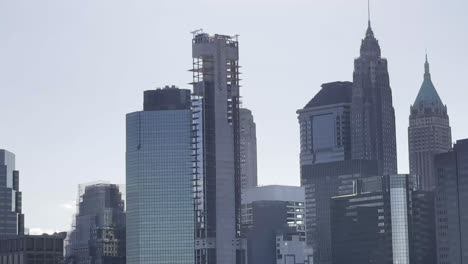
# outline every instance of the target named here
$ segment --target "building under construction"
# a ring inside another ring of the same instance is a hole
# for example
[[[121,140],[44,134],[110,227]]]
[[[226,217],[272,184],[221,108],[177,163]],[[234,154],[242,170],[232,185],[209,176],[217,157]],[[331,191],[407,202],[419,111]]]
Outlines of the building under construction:
[[[73,230],[68,234],[66,249],[66,262],[72,264],[122,264],[126,263],[126,235],[125,224],[126,222],[124,201],[118,185],[106,183],[94,183],[79,186],[77,205],[77,212],[73,224]]]
[[[228,264],[241,263],[245,262],[245,252],[242,245],[244,240],[240,239],[240,204],[241,200],[240,189],[240,136],[239,113],[240,98],[239,89],[239,54],[237,37],[221,35],[211,35],[195,30],[192,42],[193,71],[193,136],[194,166],[193,171],[196,225],[195,230],[195,250],[196,264],[205,264],[224,263]]]

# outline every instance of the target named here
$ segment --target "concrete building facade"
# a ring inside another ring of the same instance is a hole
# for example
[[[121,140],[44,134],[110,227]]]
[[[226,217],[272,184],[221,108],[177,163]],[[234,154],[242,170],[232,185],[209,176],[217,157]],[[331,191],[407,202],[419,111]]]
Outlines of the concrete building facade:
[[[210,35],[197,30],[194,34],[192,42],[193,71],[193,109],[194,113],[193,124],[194,133],[193,146],[195,159],[193,176],[195,184],[195,237],[196,241],[195,246],[196,264],[205,264],[224,263],[228,264],[241,263],[245,258],[245,251],[239,248],[240,242],[241,178],[240,120],[239,107],[240,101],[239,86],[239,44],[236,37],[221,35]]]
[[[284,231],[280,232],[276,235],[276,248],[277,260],[276,264],[313,264],[313,251],[311,250],[309,251],[306,246],[306,242],[302,240],[300,234],[293,232]]]

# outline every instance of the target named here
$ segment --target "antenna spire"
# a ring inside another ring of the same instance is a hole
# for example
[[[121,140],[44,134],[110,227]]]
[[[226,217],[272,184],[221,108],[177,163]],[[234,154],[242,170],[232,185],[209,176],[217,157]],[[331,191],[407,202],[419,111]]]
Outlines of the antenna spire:
[[[426,52],[425,59],[426,59],[425,64],[425,78],[430,78],[430,68],[428,58],[427,50],[426,48]]]
[[[368,26],[371,27],[371,15],[370,4],[370,0],[368,0]]]

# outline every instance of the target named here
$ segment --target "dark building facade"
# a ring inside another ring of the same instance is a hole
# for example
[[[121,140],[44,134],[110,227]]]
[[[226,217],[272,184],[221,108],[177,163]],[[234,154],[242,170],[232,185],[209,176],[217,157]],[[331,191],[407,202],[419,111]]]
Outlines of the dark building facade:
[[[12,237],[8,239],[0,239],[0,264],[62,264],[64,263],[64,240],[66,236],[66,233],[58,233],[60,234],[46,235],[23,235]]]
[[[195,230],[194,213],[192,146],[193,135],[190,90],[166,86],[162,89],[151,90],[144,93],[144,110],[126,114],[126,177],[127,199],[127,263],[132,264],[160,263],[187,264],[194,264],[194,234]]]
[[[450,150],[452,146],[451,129],[447,112],[447,106],[443,104],[432,81],[429,67],[429,63],[426,56],[424,80],[414,103],[411,107],[411,113],[409,119],[408,137],[410,166],[410,173],[417,176],[419,187],[423,190],[430,191],[434,190],[436,181],[434,165],[434,155],[446,152]]]
[[[407,175],[389,175],[363,179],[356,182],[356,193],[352,195],[338,196],[333,198],[331,202],[332,247],[333,264],[353,264],[374,263],[391,264],[395,263],[408,264],[436,263],[434,238],[435,234],[434,222],[431,216],[434,211],[433,194],[429,192],[418,191],[414,190],[414,180]]]
[[[331,250],[330,198],[334,196],[352,194],[354,189],[354,180],[378,175],[378,169],[377,162],[372,160],[351,160],[351,114],[353,82],[333,82],[323,84],[321,90],[308,102],[304,108],[297,111],[300,127],[300,134],[301,150],[300,154],[301,170],[301,184],[305,188],[306,200],[306,213],[307,245],[314,250],[314,263],[325,264],[331,264]]]
[[[435,221],[435,197],[434,192],[421,190],[413,190],[411,197],[411,218],[410,227],[411,225],[410,234],[411,264],[437,264],[436,232]]]
[[[297,111],[300,128],[300,140],[301,150],[300,154],[301,166],[322,163],[345,160],[351,158],[351,134],[350,126],[352,82],[333,82],[322,84],[321,90],[301,109]]]
[[[302,256],[305,252],[305,222],[304,189],[300,187],[271,185],[247,189],[243,191],[242,216],[242,233],[247,237],[247,263],[254,264],[275,264],[279,261],[281,264],[287,258],[281,254],[277,254],[277,235],[284,233],[295,233],[298,237],[298,244],[302,245]],[[296,262],[304,263],[305,258]]]
[[[90,185],[81,185],[79,189],[78,212],[75,218],[73,230],[69,233],[66,257],[67,263],[74,264],[122,264],[126,263],[125,218],[124,202],[118,185],[105,183],[98,183]]]
[[[380,175],[389,175],[397,173],[396,134],[395,121],[395,115],[392,100],[392,92],[390,87],[387,60],[381,57],[381,51],[378,40],[375,38],[369,21],[368,28],[365,37],[362,41],[359,58],[355,59],[354,66],[351,117],[351,139],[352,159],[376,160],[378,163]]]
[[[436,181],[436,219],[437,241],[437,256],[439,264],[464,264],[468,263],[468,169],[468,139],[456,141],[453,151],[436,155],[435,159]]]
[[[335,196],[346,195],[353,194],[356,180],[377,175],[377,164],[375,161],[361,160],[346,160],[342,161],[324,163],[313,165],[302,166],[302,184],[305,189],[306,207],[306,216],[307,242],[308,246],[312,247],[314,252],[314,263],[332,263],[331,224],[330,199]]]
[[[0,239],[6,238],[12,236],[20,235],[24,233],[24,216],[22,213],[22,194],[19,190],[19,172],[15,167],[15,155],[7,150],[0,149],[0,223]]]

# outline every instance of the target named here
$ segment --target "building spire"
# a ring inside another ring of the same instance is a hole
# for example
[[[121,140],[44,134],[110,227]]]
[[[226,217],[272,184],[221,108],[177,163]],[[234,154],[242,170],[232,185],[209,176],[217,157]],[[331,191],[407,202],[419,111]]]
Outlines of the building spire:
[[[366,33],[366,37],[370,37],[373,38],[374,36],[371,26],[371,13],[370,4],[370,0],[368,0],[368,27]]]
[[[427,50],[426,49],[425,62],[425,72],[424,77],[426,78],[430,78],[430,66],[428,60]]]

